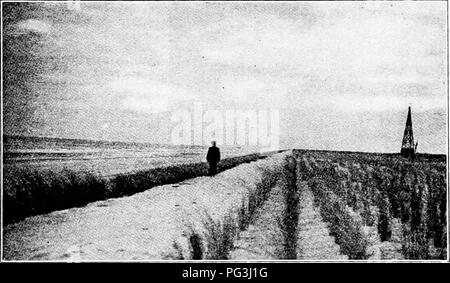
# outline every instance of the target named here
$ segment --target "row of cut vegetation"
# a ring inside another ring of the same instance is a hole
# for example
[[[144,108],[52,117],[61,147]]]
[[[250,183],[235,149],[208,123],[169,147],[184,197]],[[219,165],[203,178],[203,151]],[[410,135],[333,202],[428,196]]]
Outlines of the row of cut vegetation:
[[[284,208],[283,213],[279,222],[280,229],[283,235],[283,253],[282,255],[283,259],[297,259],[298,226],[299,212],[299,188],[297,182],[297,163],[294,157],[290,156],[286,158],[283,172],[282,185],[284,201]]]

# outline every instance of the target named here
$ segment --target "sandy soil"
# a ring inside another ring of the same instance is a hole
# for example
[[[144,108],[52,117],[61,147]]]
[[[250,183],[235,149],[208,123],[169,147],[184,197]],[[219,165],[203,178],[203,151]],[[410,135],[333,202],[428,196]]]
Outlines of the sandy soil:
[[[269,197],[258,211],[254,223],[249,225],[247,229],[239,234],[239,239],[234,242],[234,249],[231,253],[230,258],[234,260],[274,260],[282,258],[283,254],[283,243],[284,241],[279,222],[282,218],[285,207],[283,194],[280,185],[273,188]]]
[[[221,173],[214,177],[200,177],[177,184],[160,186],[132,196],[96,202],[81,208],[74,208],[28,218],[20,222],[6,226],[3,232],[4,245],[3,256],[5,260],[65,260],[72,261],[95,260],[157,260],[174,258],[177,252],[173,246],[174,242],[182,243],[188,225],[199,226],[202,218],[206,212],[214,219],[220,219],[233,210],[238,208],[243,200],[261,178],[263,168],[281,166],[284,156],[291,152],[285,152],[248,164],[244,164]]]
[[[330,234],[328,224],[323,221],[318,207],[314,206],[314,197],[310,189],[305,182],[299,182],[301,197],[298,227],[298,258],[304,260],[346,260],[349,258],[341,253],[339,245],[335,243],[335,239]]]

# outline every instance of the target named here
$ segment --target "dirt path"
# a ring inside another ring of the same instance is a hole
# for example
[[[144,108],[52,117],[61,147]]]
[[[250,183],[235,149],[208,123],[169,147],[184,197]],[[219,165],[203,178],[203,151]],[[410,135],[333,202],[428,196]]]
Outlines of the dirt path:
[[[326,223],[323,221],[318,208],[314,206],[313,200],[314,200],[313,194],[305,182],[300,182],[300,207],[298,227],[298,241],[297,245],[298,253],[298,259],[307,260],[346,260],[347,256],[341,254],[339,246],[335,242],[333,237],[329,235],[329,230]]]
[[[206,176],[192,180],[193,185],[175,186],[168,185],[159,187],[128,197],[113,199],[92,203],[84,207],[58,211],[45,215],[30,217],[18,223],[7,226],[4,231],[4,259],[18,260],[135,260],[158,259],[163,258],[162,251],[169,249],[177,232],[183,230],[183,220],[197,217],[195,212],[202,209],[206,209],[205,196],[207,191],[217,195],[216,199],[233,198],[240,193],[229,190],[216,190],[212,187],[205,188],[204,184],[209,180]],[[217,207],[225,207],[217,203]]]
[[[230,259],[238,260],[269,259],[278,259],[282,257],[283,237],[281,230],[279,228],[279,221],[281,219],[284,208],[282,190],[278,185],[272,189],[269,197],[258,211],[254,223],[250,225],[247,229],[239,234],[239,239],[234,244],[234,249],[231,253]]]

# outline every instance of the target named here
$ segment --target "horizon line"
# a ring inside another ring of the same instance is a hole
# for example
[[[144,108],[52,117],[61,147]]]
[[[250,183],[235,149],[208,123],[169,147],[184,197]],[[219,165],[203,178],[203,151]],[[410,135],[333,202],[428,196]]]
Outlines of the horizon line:
[[[123,141],[105,140],[82,138],[70,138],[62,137],[40,136],[35,135],[13,134],[2,134],[2,138],[6,137],[19,138],[31,138],[50,139],[63,140],[82,141],[98,143],[111,143],[134,144],[149,145],[172,146],[179,146],[180,145],[156,143],[147,142],[139,141]],[[278,148],[283,151],[289,150],[308,151],[326,152],[345,153],[361,154],[396,155],[401,153],[399,152],[382,152],[350,150],[326,149],[298,148],[300,147],[290,147],[286,148]],[[447,156],[449,153],[434,153],[418,152],[417,155],[424,155]],[[244,145],[220,145],[226,147],[239,147],[244,148],[246,147],[251,148],[256,146]],[[182,146],[193,147],[204,147],[209,145],[199,145],[193,144],[191,145],[181,145]],[[2,148],[4,143],[2,142]]]

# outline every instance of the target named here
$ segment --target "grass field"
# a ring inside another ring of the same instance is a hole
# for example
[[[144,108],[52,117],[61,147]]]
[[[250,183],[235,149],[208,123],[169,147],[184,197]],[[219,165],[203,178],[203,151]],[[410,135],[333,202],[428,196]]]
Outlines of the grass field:
[[[302,252],[296,244],[302,244],[299,234],[304,227],[298,221],[300,214],[298,206],[304,201],[299,195],[300,184],[306,183],[314,197],[314,203],[339,249],[341,254],[351,260],[441,260],[447,258],[447,206],[446,161],[445,156],[420,155],[414,160],[406,159],[394,154],[379,154],[301,150],[293,150],[294,159],[286,158],[283,170],[279,172],[282,182],[283,201],[277,205],[284,207],[278,227],[271,227],[281,231],[283,238],[277,245],[283,245],[282,259],[297,259]],[[260,210],[274,184],[254,191],[254,206],[242,206],[245,212],[251,211],[250,216],[238,230],[243,231],[254,221],[253,216],[266,213]],[[227,255],[234,250],[233,239],[238,240],[235,229],[227,229],[227,222],[224,218],[221,229],[215,224],[212,238],[227,239]],[[208,244],[214,247],[214,242],[209,239]],[[250,239],[246,245],[255,244]],[[273,230],[264,236],[273,235]]]
[[[350,258],[369,258],[367,250],[371,245],[366,242],[365,227],[375,227],[381,242],[392,244],[405,259],[442,259],[446,258],[447,236],[447,202],[446,163],[445,156],[422,155],[414,160],[405,159],[396,155],[308,151],[296,151],[295,154],[299,162],[302,178],[308,182],[321,209],[322,216],[331,226],[332,233]]]
[[[297,225],[299,201],[298,182],[306,182],[314,197],[314,202],[341,252],[350,259],[444,259],[447,252],[447,191],[446,156],[420,154],[413,160],[403,158],[396,154],[294,150],[291,157],[286,159],[285,168],[279,172],[268,171],[236,215],[237,225],[234,230],[206,220],[214,238],[221,238],[223,243],[215,243],[209,238],[209,246],[218,248],[224,246],[228,254],[232,248],[232,238],[237,235],[225,235],[226,231],[246,230],[270,194],[277,180],[283,180],[283,192],[285,209],[280,223],[285,240],[285,258],[295,258],[298,229]],[[14,223],[26,217],[74,207],[80,207],[95,201],[132,195],[161,185],[177,183],[208,174],[207,163],[203,162],[204,148],[159,146],[152,145],[49,139],[11,137],[7,140],[3,162],[3,198],[4,224]],[[228,150],[218,167],[219,172],[263,158],[276,152],[263,155],[257,153],[229,156],[242,153],[242,149]],[[193,232],[192,245],[196,243]],[[215,259],[224,255],[210,256]]]
[[[118,174],[113,177],[104,177],[81,171],[54,171],[46,169],[31,171],[6,171],[4,204],[5,220],[18,223],[8,226],[11,258],[17,258],[16,243],[31,245],[24,255],[32,255],[36,249],[46,249],[16,234],[40,235],[45,231],[47,239],[53,239],[53,230],[65,231],[65,239],[82,240],[71,236],[80,218],[91,227],[102,226],[105,231],[98,245],[103,245],[104,241],[118,241],[129,236],[127,231],[119,237],[113,237],[109,229],[114,226],[114,236],[123,223],[135,223],[128,227],[153,246],[163,247],[173,239],[172,247],[160,254],[163,259],[247,259],[249,248],[254,248],[251,255],[263,259],[276,257],[280,259],[399,260],[441,260],[447,257],[447,205],[446,156],[421,155],[414,160],[404,159],[398,155],[304,150],[293,150],[250,164],[238,165],[263,158],[258,153],[225,159],[220,163],[219,172],[236,167],[213,178],[191,178],[207,175],[206,163],[191,163]],[[131,257],[148,249],[144,246],[130,250],[125,246],[106,255],[90,246],[86,249],[92,258],[96,256],[120,257],[125,249]],[[128,196],[132,196],[89,205],[83,208],[34,217],[21,221],[22,217],[85,204],[97,200]],[[54,250],[66,245],[65,241],[48,248]],[[88,229],[83,240],[89,242],[92,231]],[[149,241],[161,233],[167,238]],[[167,186],[158,185],[179,183]]]

